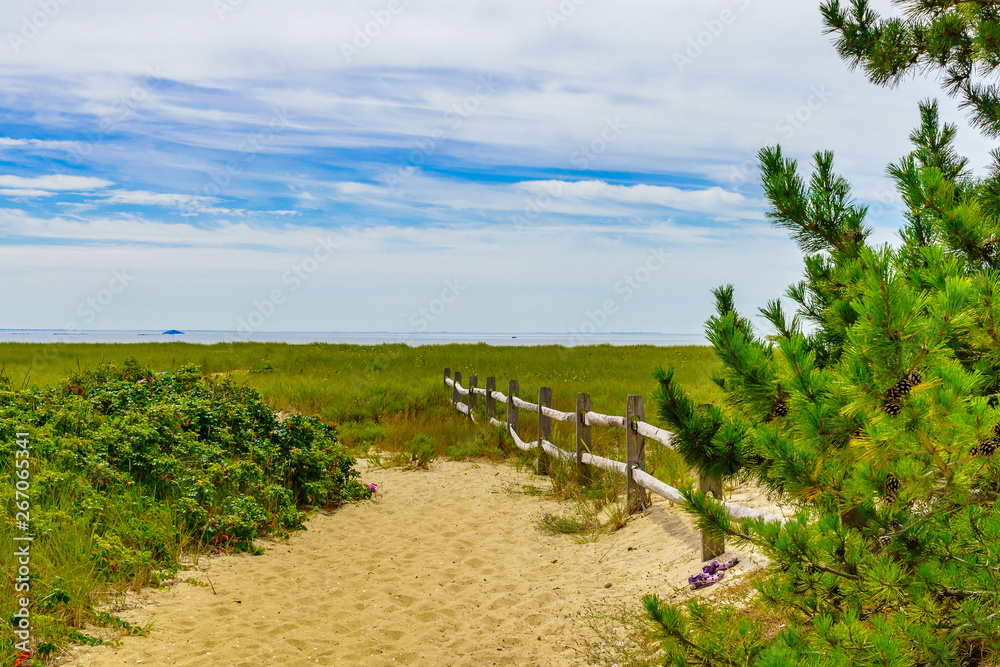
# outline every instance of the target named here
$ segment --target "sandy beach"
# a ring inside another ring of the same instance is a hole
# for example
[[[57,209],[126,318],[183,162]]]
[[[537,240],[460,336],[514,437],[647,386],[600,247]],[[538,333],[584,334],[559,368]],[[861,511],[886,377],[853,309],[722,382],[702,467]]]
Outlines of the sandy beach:
[[[587,646],[598,640],[586,623],[585,614],[638,603],[643,594],[655,592],[672,597],[700,567],[700,537],[684,514],[661,499],[623,529],[588,543],[540,531],[535,525],[542,512],[567,512],[570,506],[522,491],[525,484],[548,489],[548,481],[511,466],[437,461],[429,470],[364,469],[364,481],[378,485],[377,499],[312,516],[305,530],[284,541],[266,542],[264,556],[233,555],[199,559],[196,571],[180,572],[179,579],[197,578],[203,585],[184,582],[142,594],[142,604],[119,615],[133,623],[153,622],[149,636],[123,638],[121,646],[78,647],[58,664],[85,667],[113,665],[478,665],[559,666],[584,664]],[[742,561],[718,586],[731,582],[755,562],[750,554],[729,551]],[[711,596],[717,586],[696,593]]]

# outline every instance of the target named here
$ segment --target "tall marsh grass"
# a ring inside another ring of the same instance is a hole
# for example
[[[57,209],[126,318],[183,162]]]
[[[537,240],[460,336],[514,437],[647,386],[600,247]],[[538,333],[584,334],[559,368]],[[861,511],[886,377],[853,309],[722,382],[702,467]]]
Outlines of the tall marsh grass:
[[[297,345],[274,343],[223,343],[209,346],[179,342],[128,344],[0,344],[0,364],[16,386],[50,386],[72,372],[97,369],[102,363],[119,363],[128,356],[156,371],[175,371],[187,364],[198,364],[204,372],[229,375],[234,382],[252,387],[276,410],[313,415],[338,426],[342,444],[361,454],[371,447],[400,451],[419,432],[435,439],[442,457],[461,443],[454,427],[460,417],[449,404],[449,393],[443,385],[443,368],[448,367],[468,378],[477,374],[481,388],[489,375],[497,377],[498,390],[506,393],[509,380],[519,380],[521,398],[534,402],[541,386],[552,387],[554,408],[573,411],[577,392],[590,392],[595,412],[624,415],[627,395],[640,393],[646,400],[647,421],[657,422],[651,398],[655,383],[651,374],[655,366],[675,367],[678,380],[689,390],[696,402],[712,402],[720,396],[710,378],[718,364],[710,347],[584,346],[493,347],[483,344],[410,347],[402,344],[369,346],[317,344]],[[624,446],[623,433],[608,429],[594,429],[595,445],[616,452]],[[573,424],[553,423],[555,436],[572,436]],[[526,437],[534,438],[531,415],[522,411],[521,420]]]

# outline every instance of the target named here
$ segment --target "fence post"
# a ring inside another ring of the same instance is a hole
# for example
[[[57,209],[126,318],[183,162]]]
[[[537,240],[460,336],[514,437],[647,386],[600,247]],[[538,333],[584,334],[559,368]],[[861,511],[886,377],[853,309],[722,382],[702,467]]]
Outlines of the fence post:
[[[445,367],[447,368],[444,368],[444,385],[448,387],[448,383],[447,380],[450,379],[451,373],[451,372],[450,368]]]
[[[461,396],[459,392],[458,387],[461,382],[461,377],[462,377],[460,372],[454,372],[454,382],[452,399],[453,405],[461,401]]]
[[[539,389],[538,400],[538,444],[539,448],[538,457],[536,465],[536,473],[539,475],[548,475],[550,461],[549,456],[542,445],[542,440],[549,440],[551,436],[551,417],[543,414],[542,410],[542,406],[551,407],[552,401],[552,392],[551,388],[543,387]]]
[[[478,377],[474,375],[469,378],[469,396],[468,400],[469,412],[469,417],[470,421],[474,421],[473,414],[476,402],[476,396],[473,390],[477,387]]]
[[[589,393],[579,393],[577,397],[576,422],[576,454],[578,478],[581,485],[587,485],[590,481],[590,471],[589,466],[583,463],[583,452],[591,453],[591,426],[585,423],[585,414],[592,409],[592,400]]]
[[[506,419],[508,426],[512,428],[516,433],[518,430],[518,417],[519,409],[514,403],[513,398],[519,395],[519,383],[515,380],[511,380],[509,384],[507,404],[507,414]]]
[[[702,532],[702,560],[706,561],[714,559],[722,555],[725,551],[724,539],[712,539]],[[724,501],[723,489],[720,480],[710,477],[699,472],[698,478],[700,491],[706,494],[711,493],[718,501]],[[712,407],[711,403],[701,404],[700,408],[706,410]]]
[[[640,509],[644,509],[649,504],[647,491],[634,481],[632,471],[635,466],[641,470],[645,470],[645,439],[636,429],[634,421],[644,421],[644,411],[642,397],[637,395],[629,395],[627,400],[626,429],[627,483],[627,506],[630,512],[634,512]]]
[[[495,418],[496,411],[495,406],[495,400],[493,397],[492,393],[496,388],[496,384],[495,377],[491,376],[487,378],[486,385],[485,409],[486,413],[486,422],[490,423],[491,418]]]
[[[723,539],[712,539],[702,532],[702,560],[707,561],[716,558],[725,552],[725,545]],[[719,480],[699,474],[699,488],[701,492],[706,494],[711,493],[717,500],[722,501],[723,497],[722,487]]]

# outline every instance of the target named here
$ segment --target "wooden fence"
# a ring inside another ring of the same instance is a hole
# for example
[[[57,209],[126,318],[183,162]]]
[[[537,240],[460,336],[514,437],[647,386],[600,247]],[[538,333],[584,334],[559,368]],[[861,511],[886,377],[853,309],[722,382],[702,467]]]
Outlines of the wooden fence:
[[[594,466],[627,477],[627,504],[631,511],[643,510],[649,503],[647,491],[661,496],[672,502],[685,502],[681,493],[675,488],[645,472],[645,443],[647,439],[671,448],[673,434],[646,422],[642,396],[628,395],[625,416],[606,415],[592,411],[591,396],[586,393],[578,393],[575,412],[563,412],[552,408],[552,390],[545,387],[539,389],[538,403],[530,403],[520,398],[518,380],[510,381],[507,395],[497,391],[495,377],[486,378],[486,388],[477,388],[477,376],[469,377],[468,388],[461,385],[461,373],[444,368],[444,384],[452,388],[451,400],[456,409],[478,423],[475,416],[479,397],[483,397],[483,416],[488,423],[506,428],[516,445],[524,451],[540,448],[536,471],[540,474],[547,474],[550,456],[575,461],[581,479],[588,479],[588,466]],[[591,430],[593,426],[619,428],[626,431],[626,463],[591,454]],[[717,480],[700,477],[699,484],[701,490],[714,496],[733,517],[761,518],[767,521],[787,521],[783,517],[727,502],[723,499],[722,486]],[[576,424],[576,453],[570,453],[549,442],[552,419]],[[537,414],[538,440],[526,443],[518,435],[520,409]],[[702,534],[702,559],[707,560],[718,557],[725,549],[723,541],[709,538]],[[496,403],[506,403],[506,422],[500,422],[496,417]]]

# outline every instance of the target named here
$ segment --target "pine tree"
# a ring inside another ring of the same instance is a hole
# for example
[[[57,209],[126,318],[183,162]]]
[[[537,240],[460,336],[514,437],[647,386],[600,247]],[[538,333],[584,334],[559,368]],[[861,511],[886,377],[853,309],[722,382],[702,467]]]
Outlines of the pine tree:
[[[786,525],[730,517],[715,500],[692,488],[683,492],[701,529],[759,549],[771,561],[758,585],[754,612],[781,618],[781,631],[767,632],[743,610],[697,601],[675,606],[649,595],[643,601],[669,665],[979,665],[1000,658],[1000,457],[994,456],[1000,434],[1000,274],[993,245],[1000,234],[996,176],[975,180],[953,146],[957,128],[941,124],[935,102],[920,104],[920,123],[911,136],[913,151],[887,169],[907,208],[899,247],[867,245],[866,209],[853,201],[848,184],[833,172],[833,154],[817,152],[808,187],[795,162],[784,157],[779,147],[762,149],[759,157],[771,224],[787,229],[804,254],[805,278],[786,292],[797,308],[789,317],[777,299],[759,310],[774,331],[761,337],[735,309],[732,285],[715,290],[717,312],[705,326],[723,369],[714,379],[724,392],[725,406],[699,412],[670,371],[656,371],[658,413],[677,434],[678,448],[692,466],[726,480],[753,479],[796,509]]]
[[[1000,88],[989,82],[1000,65],[1000,2],[993,0],[893,0],[893,4],[902,7],[902,17],[884,18],[870,8],[869,0],[851,0],[850,10],[843,9],[839,0],[828,0],[821,5],[826,32],[836,34],[835,47],[851,68],[861,67],[870,80],[879,85],[896,85],[908,75],[923,71],[939,71],[945,90],[960,99],[962,106],[971,110],[970,121],[990,136],[1000,136]]]

